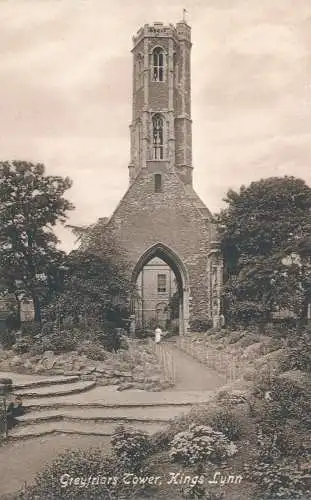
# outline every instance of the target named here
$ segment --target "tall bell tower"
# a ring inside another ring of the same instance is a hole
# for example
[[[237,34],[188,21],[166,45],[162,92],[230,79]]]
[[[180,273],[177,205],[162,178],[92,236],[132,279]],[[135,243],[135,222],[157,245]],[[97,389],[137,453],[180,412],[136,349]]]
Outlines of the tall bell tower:
[[[192,185],[192,141],[190,60],[191,52],[191,29],[184,19],[175,26],[173,24],[165,25],[159,22],[144,25],[133,38],[133,98],[132,121],[130,126],[131,144],[131,158],[129,168],[130,184],[134,181],[140,171],[144,169],[151,173],[164,173],[174,170],[185,184]]]

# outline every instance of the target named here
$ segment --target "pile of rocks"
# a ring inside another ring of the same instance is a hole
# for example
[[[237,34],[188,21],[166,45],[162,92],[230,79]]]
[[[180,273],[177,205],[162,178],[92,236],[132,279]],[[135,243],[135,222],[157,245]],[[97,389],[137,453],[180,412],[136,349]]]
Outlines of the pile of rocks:
[[[166,378],[154,354],[145,347],[141,345],[140,349],[135,349],[135,356],[132,360],[131,355],[128,351],[113,353],[106,352],[106,359],[103,361],[96,361],[88,358],[87,355],[79,353],[75,351],[61,354],[56,354],[52,351],[47,351],[43,354],[33,355],[26,353],[18,355],[12,351],[0,351],[0,371],[11,371],[21,373],[47,375],[47,376],[58,375],[64,375],[66,376],[77,375],[83,380],[94,380],[99,385],[107,386],[112,385],[116,386],[116,390],[137,389],[151,391],[159,391],[167,389],[172,385]]]

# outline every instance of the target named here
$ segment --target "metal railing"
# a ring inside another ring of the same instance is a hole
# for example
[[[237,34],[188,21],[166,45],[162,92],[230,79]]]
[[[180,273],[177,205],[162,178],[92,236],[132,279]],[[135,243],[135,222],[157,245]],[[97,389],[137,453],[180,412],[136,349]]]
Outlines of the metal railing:
[[[204,346],[202,350],[190,339],[186,337],[179,337],[176,342],[178,348],[187,353],[209,368],[225,375],[227,383],[231,382],[237,379],[241,376],[243,369],[237,357],[231,354],[220,351],[210,346]]]
[[[163,370],[165,377],[170,383],[175,384],[176,377],[175,364],[173,355],[166,350],[164,344],[160,343],[156,343],[150,339],[150,344],[154,353],[158,359],[161,366]]]

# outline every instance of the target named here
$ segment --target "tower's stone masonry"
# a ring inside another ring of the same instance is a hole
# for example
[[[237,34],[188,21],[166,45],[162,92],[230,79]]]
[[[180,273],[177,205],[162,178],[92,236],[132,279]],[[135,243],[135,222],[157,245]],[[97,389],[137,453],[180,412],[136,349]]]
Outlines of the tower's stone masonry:
[[[131,158],[129,168],[130,186],[107,224],[120,245],[127,250],[128,257],[134,269],[141,257],[151,248],[167,249],[170,262],[178,266],[183,294],[180,307],[182,327],[181,334],[187,330],[189,319],[217,318],[219,314],[219,259],[215,244],[215,235],[210,213],[192,187],[191,78],[190,72],[191,28],[183,21],[174,26],[157,23],[142,27],[133,39],[133,111],[130,129],[131,141]]]

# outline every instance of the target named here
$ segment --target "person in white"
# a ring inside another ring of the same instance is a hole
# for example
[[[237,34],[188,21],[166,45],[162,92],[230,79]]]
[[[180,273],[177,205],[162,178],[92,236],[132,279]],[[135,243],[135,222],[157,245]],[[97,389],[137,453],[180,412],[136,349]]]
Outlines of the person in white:
[[[158,325],[157,328],[155,330],[155,343],[160,343],[162,334],[162,331],[160,327]]]

